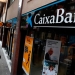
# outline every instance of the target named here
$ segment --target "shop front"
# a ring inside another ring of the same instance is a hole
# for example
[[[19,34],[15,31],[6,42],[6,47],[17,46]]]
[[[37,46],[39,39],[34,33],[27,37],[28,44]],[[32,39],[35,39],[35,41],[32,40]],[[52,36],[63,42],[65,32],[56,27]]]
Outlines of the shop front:
[[[32,52],[32,58],[31,62],[30,75],[36,75],[34,74],[39,75],[37,74],[42,75],[46,75],[41,73],[43,72],[44,74],[43,70],[44,66],[43,68],[44,63],[46,64],[47,64],[45,68],[45,70],[47,69],[50,64],[56,66],[55,69],[57,73],[58,71],[58,75],[70,75],[75,72],[72,72],[74,66],[73,63],[75,62],[73,62],[75,59],[73,59],[73,55],[75,47],[74,41],[75,37],[74,35],[75,35],[72,31],[72,35],[70,32],[71,29],[52,28],[39,28],[39,31],[37,28],[34,30],[29,31],[29,34],[26,35],[29,36],[34,39],[33,47]],[[57,64],[57,62],[55,62],[52,61],[52,63],[47,63],[49,62],[45,63],[44,58],[45,60],[45,58],[49,60],[48,55],[46,57],[46,53],[45,55],[47,49],[50,49],[48,48],[52,48],[55,50],[52,52],[56,53],[52,55],[55,55],[51,58],[54,60],[56,60],[56,58],[53,58],[57,55],[59,56],[58,59],[59,57],[59,62],[58,66],[54,64]],[[61,42],[61,44],[54,46],[52,45],[47,47],[47,40],[54,41],[54,42],[58,41],[56,42]],[[34,35],[34,38],[31,36]],[[54,51],[56,50],[57,52]],[[60,55],[59,53],[60,50]]]
[[[6,47],[5,47],[9,56],[10,60],[12,57],[12,48],[13,44],[14,40],[13,42],[14,38],[14,29],[12,28],[7,28],[8,30],[7,34]]]
[[[75,75],[75,64],[74,66],[75,60],[75,28],[74,24],[75,20],[74,15],[75,15],[74,11],[73,4],[72,5],[70,1],[69,4],[67,0],[60,3],[46,6],[39,8],[40,10],[37,9],[22,15],[21,26],[21,30],[24,32],[22,33],[26,32],[25,35],[25,37],[23,37],[24,43],[24,49],[23,60],[22,67],[24,71],[24,75]]]
[[[0,40],[2,40],[2,36],[3,24],[4,26],[3,22],[0,22]]]
[[[11,23],[7,22],[4,27],[6,29],[4,30],[5,34],[4,32],[5,38],[5,44],[4,48],[5,48],[8,55],[11,60],[12,56],[12,50],[13,40],[14,32],[14,28],[13,28]]]

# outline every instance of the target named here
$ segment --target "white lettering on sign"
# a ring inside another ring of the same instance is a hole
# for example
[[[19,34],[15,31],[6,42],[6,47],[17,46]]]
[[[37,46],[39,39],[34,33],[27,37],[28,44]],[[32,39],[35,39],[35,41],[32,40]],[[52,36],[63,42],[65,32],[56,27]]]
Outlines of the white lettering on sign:
[[[37,24],[49,24],[60,23],[64,22],[65,23],[75,23],[75,13],[72,14],[71,12],[66,13],[66,15],[65,12],[66,11],[62,8],[58,9],[57,8],[57,13],[55,17],[55,15],[47,16],[44,14],[41,18],[40,14],[36,14],[34,18],[34,23]],[[37,17],[39,17],[39,21],[37,23]],[[72,16],[74,19],[72,21]],[[65,14],[65,17],[63,16]],[[61,15],[60,13],[61,10]],[[60,18],[60,22],[59,20]]]

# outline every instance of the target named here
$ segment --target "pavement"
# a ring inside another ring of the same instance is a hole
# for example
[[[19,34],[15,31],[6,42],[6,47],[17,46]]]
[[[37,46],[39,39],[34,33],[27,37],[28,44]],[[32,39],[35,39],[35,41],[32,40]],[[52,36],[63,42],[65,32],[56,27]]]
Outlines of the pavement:
[[[5,51],[2,47],[2,44],[0,40],[0,56],[1,54],[0,63],[0,75],[10,75],[10,71],[6,60],[8,60],[5,58],[8,58],[4,56],[7,54],[4,54],[4,50]]]
[[[11,60],[10,60],[7,52],[5,48],[2,48],[2,42],[0,40],[0,56],[1,54],[0,63],[0,75],[10,75],[11,71]],[[30,75],[41,75],[42,73],[42,66],[35,66],[31,65]],[[22,75],[26,75],[24,71],[23,71]]]

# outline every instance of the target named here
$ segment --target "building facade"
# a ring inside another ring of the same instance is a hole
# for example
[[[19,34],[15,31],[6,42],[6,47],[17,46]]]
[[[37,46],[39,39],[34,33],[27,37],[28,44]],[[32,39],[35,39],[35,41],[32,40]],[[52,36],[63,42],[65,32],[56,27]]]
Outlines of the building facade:
[[[3,4],[3,11],[1,12],[0,21],[4,23],[3,27],[2,28],[1,36],[2,36],[3,47],[5,47],[9,56],[12,61],[11,71],[11,75],[32,75],[47,75],[51,74],[50,71],[47,71],[49,73],[46,73],[47,68],[48,69],[50,65],[53,67],[54,71],[53,70],[54,75],[75,75],[75,65],[74,67],[75,59],[75,50],[74,52],[75,46],[75,28],[74,24],[75,20],[75,1],[73,0],[36,0],[8,0],[8,2]],[[53,48],[55,53],[51,56],[50,56],[51,52],[48,57],[48,53],[46,58],[45,59],[46,54],[46,50],[48,52],[47,50],[50,45],[50,48]],[[61,44],[57,45],[57,44],[55,45],[52,43],[51,42],[48,47],[47,43],[48,41],[57,42],[61,42]],[[26,63],[29,64],[29,67],[26,66],[25,60],[27,60],[27,57],[29,62]],[[27,44],[27,40],[29,40],[33,42],[33,43],[28,43],[31,44],[29,45]],[[26,54],[27,51],[29,51],[32,53],[30,54]],[[54,61],[49,60],[50,57],[52,60]],[[28,47],[30,46],[31,45],[31,47]],[[57,49],[57,53],[56,51]]]

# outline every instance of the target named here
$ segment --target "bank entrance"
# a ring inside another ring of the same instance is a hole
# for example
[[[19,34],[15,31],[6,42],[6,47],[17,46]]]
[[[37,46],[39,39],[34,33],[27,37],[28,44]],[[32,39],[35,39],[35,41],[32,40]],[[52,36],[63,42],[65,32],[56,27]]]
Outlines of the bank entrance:
[[[33,38],[34,39],[33,44],[32,54],[31,63],[30,71],[30,75],[36,75],[34,74],[39,75],[43,75],[41,74],[46,75],[43,71],[44,59],[45,54],[46,46],[47,39],[52,40],[54,40],[61,41],[60,54],[56,53],[59,55],[59,62],[58,66],[59,64],[58,69],[56,66],[54,70],[57,72],[58,70],[58,75],[74,75],[75,69],[75,65],[74,67],[75,60],[74,56],[75,52],[75,36],[74,29],[62,28],[35,28],[33,29],[29,29],[26,36],[29,36]]]

